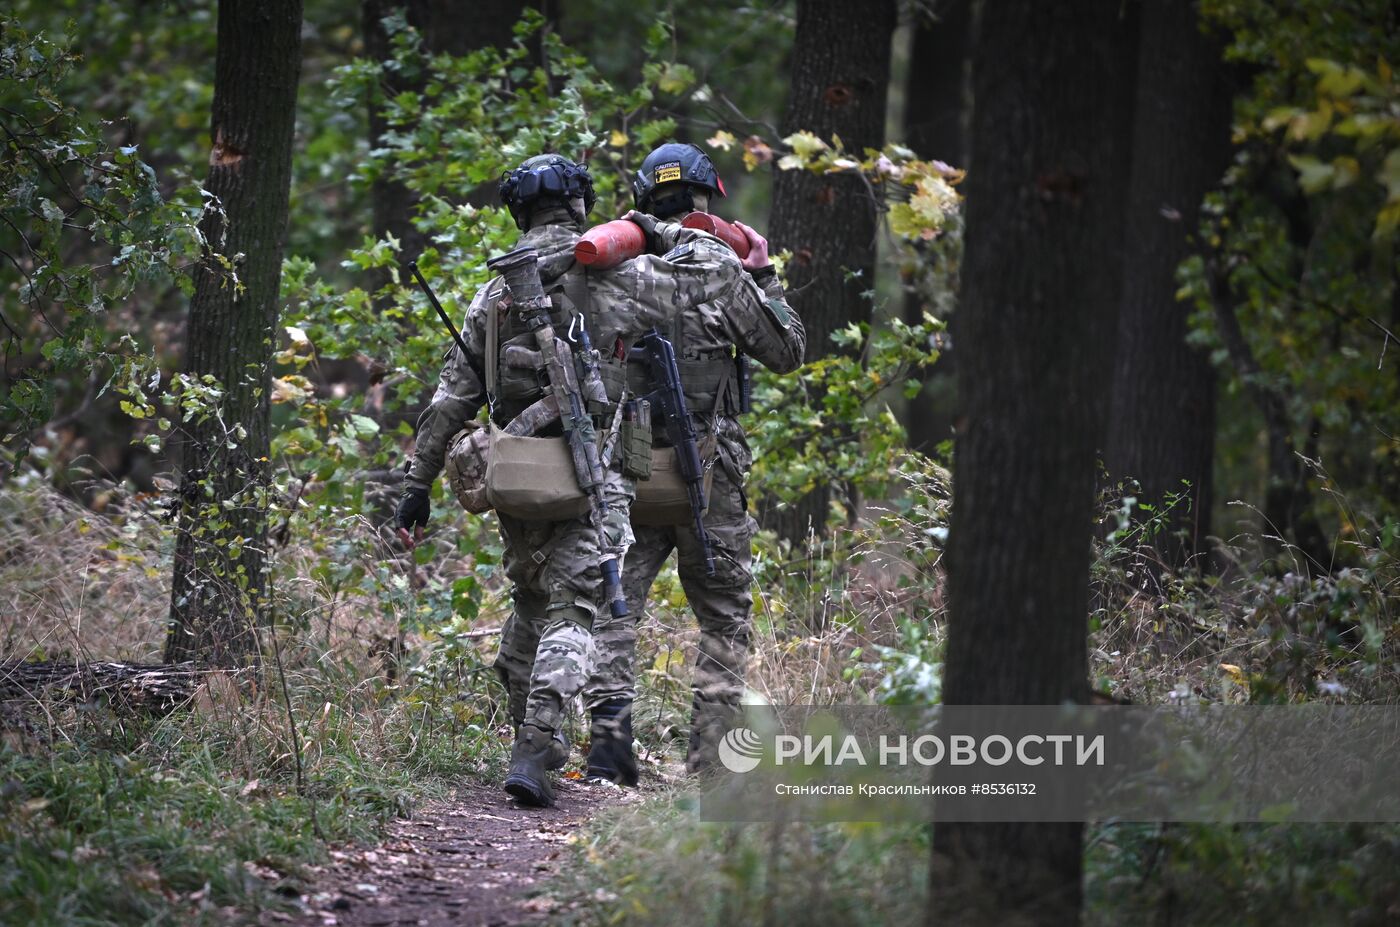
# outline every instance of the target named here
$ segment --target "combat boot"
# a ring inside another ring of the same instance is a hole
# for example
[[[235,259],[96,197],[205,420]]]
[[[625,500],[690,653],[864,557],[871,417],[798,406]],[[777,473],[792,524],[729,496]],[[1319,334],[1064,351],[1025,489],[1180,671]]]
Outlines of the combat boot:
[[[570,754],[570,744],[561,731],[554,731],[550,741],[550,750],[546,759],[546,768],[552,771],[557,771],[563,768],[567,761]]]
[[[631,722],[632,702],[626,699],[613,699],[597,706],[591,710],[590,741],[586,775],[590,779],[599,779],[630,787],[638,786],[639,774],[633,747],[633,738]]]
[[[513,746],[508,774],[503,784],[504,790],[525,805],[536,807],[549,807],[554,803],[553,790],[549,778],[550,764],[556,761],[559,753],[559,742],[552,731],[527,723],[520,728]]]

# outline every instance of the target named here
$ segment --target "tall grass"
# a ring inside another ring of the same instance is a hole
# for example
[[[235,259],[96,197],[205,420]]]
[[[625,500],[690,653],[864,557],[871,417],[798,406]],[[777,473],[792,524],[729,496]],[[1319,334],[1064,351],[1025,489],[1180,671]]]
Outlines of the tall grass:
[[[488,524],[441,518],[431,547],[409,557],[385,542],[381,526],[347,509],[342,517],[291,522],[275,553],[275,625],[263,632],[268,672],[261,678],[208,674],[188,704],[161,716],[55,694],[0,706],[0,923],[215,922],[280,904],[327,840],[371,839],[383,822],[462,777],[496,779],[503,771],[509,732],[488,665],[508,605]],[[1151,562],[1151,524],[1119,524],[1120,502],[1109,498],[1095,567],[1089,662],[1096,687],[1141,704],[1188,698],[1221,701],[1393,701],[1400,690],[1400,525],[1370,523],[1354,512],[1334,563],[1311,565],[1275,538],[1247,536],[1216,544],[1222,572],[1164,571]],[[644,751],[648,800],[599,817],[579,839],[580,863],[562,886],[564,916],[583,923],[904,923],[917,919],[924,906],[928,829],[923,826],[702,824],[677,762],[684,752],[697,633],[673,569],[666,569],[639,629],[637,734]],[[949,496],[946,472],[920,461],[905,496],[865,512],[856,531],[796,551],[763,534],[756,545],[754,648],[748,668],[749,701],[816,703],[937,702],[946,616],[941,563]],[[1174,923],[1277,923],[1292,909],[1321,924],[1383,910],[1398,837],[1387,828],[1168,828],[1091,826],[1085,860],[1089,923],[1145,922],[1168,907],[1182,915]],[[158,502],[103,489],[104,511],[79,506],[38,484],[13,482],[0,497],[0,585],[10,620],[0,633],[0,659],[154,659],[159,653],[168,593],[170,539]],[[1292,902],[1262,903],[1254,895],[1264,888]]]
[[[1352,530],[1332,564],[1311,564],[1275,538],[1245,535],[1215,544],[1223,572],[1162,570],[1151,544],[1164,519],[1119,520],[1122,498],[1107,493],[1093,574],[1090,663],[1096,688],[1143,705],[1183,699],[1233,702],[1330,701],[1389,702],[1400,696],[1400,525],[1370,523],[1351,512]],[[929,829],[924,825],[721,824],[701,822],[693,794],[681,783],[593,823],[580,844],[581,864],[564,893],[573,923],[649,925],[662,915],[672,924],[902,924],[923,922],[928,887]],[[809,702],[937,702],[945,617],[939,557],[947,526],[946,480],[929,464],[901,508],[870,513],[854,535],[784,562],[768,539],[751,675],[754,699]],[[1400,828],[1390,825],[1163,826],[1101,823],[1086,828],[1086,924],[1377,924],[1393,922],[1398,908],[1393,875],[1400,850]],[[682,662],[671,678],[644,677],[642,698],[672,700],[675,723],[684,724],[677,693],[686,692]],[[670,628],[685,626],[679,603],[668,599],[668,619],[649,631],[655,652],[671,645]]]
[[[208,673],[198,677],[190,699],[167,713],[63,692],[31,692],[0,704],[0,924],[222,923],[288,904],[308,862],[318,860],[328,842],[372,839],[386,821],[462,778],[496,778],[504,771],[506,716],[488,683],[487,660],[494,639],[448,622],[422,620],[418,608],[449,608],[441,593],[470,563],[413,564],[383,543],[369,520],[349,518],[332,534],[319,525],[293,526],[276,557],[274,626],[263,630],[264,673]],[[157,500],[128,497],[109,486],[104,512],[83,508],[38,482],[12,483],[0,497],[0,574],[10,621],[0,636],[0,659],[158,661],[169,598],[170,539]],[[478,621],[499,620],[499,593],[484,591]]]

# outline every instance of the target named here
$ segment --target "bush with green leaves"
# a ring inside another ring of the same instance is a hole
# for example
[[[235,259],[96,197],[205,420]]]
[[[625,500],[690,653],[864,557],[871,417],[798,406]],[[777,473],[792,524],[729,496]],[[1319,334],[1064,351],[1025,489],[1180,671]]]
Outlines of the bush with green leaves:
[[[1203,212],[1199,255],[1181,267],[1181,297],[1194,307],[1194,340],[1210,351],[1223,376],[1219,469],[1234,498],[1260,500],[1278,482],[1297,482],[1308,494],[1306,514],[1318,520],[1327,539],[1355,537],[1358,526],[1325,502],[1323,485],[1302,465],[1292,475],[1264,465],[1258,443],[1261,397],[1282,409],[1291,450],[1323,464],[1359,509],[1395,515],[1400,492],[1400,382],[1394,374],[1397,222],[1400,218],[1400,86],[1391,68],[1400,57],[1392,4],[1380,0],[1341,4],[1318,0],[1279,4],[1258,0],[1209,0],[1201,5],[1205,25],[1223,31],[1226,60],[1235,63],[1243,85],[1235,101],[1234,160]],[[1233,340],[1222,309],[1237,316],[1241,337]],[[1263,525],[1272,534],[1289,525]]]
[[[868,325],[852,325],[832,335],[842,352],[808,362],[799,376],[778,376],[764,370],[755,375],[753,393],[754,412],[745,422],[754,452],[753,483],[778,502],[796,502],[819,485],[835,486],[848,524],[856,522],[866,498],[886,499],[900,484],[899,462],[913,460],[904,453],[905,431],[882,397],[891,389],[910,399],[922,386],[914,374],[937,360],[936,335],[944,325],[928,315],[918,326],[896,319],[872,331]]]
[[[150,348],[138,339],[147,321],[142,300],[154,288],[177,286],[188,294],[194,287],[186,271],[209,246],[196,226],[205,209],[218,207],[203,200],[197,188],[185,187],[168,196],[136,146],[111,143],[108,126],[67,104],[64,83],[79,58],[68,43],[25,31],[16,19],[0,15],[0,124],[4,157],[0,159],[0,325],[5,360],[0,398],[0,477],[10,473],[27,456],[35,431],[51,423],[60,404],[71,412],[95,401]]]

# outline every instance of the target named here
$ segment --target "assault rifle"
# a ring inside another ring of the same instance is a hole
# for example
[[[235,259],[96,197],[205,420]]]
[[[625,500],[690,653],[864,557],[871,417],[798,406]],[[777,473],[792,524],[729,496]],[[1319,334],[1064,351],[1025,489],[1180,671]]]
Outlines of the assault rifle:
[[[705,466],[700,457],[697,432],[689,415],[673,344],[653,328],[643,336],[632,350],[633,354],[646,362],[653,391],[647,398],[655,408],[660,408],[667,437],[674,449],[681,475],[685,481],[694,523],[694,530],[705,559],[707,575],[715,575],[715,561],[713,549],[702,518],[707,506],[704,487]]]
[[[605,469],[600,456],[598,438],[580,388],[572,352],[556,336],[549,312],[550,300],[545,295],[538,271],[538,255],[534,248],[524,246],[488,261],[488,268],[504,277],[513,306],[533,335],[544,361],[570,453],[578,485],[588,498],[601,556],[600,565],[612,617],[626,617],[628,611],[620,580],[618,551],[608,542],[606,527],[608,508],[604,495]]]

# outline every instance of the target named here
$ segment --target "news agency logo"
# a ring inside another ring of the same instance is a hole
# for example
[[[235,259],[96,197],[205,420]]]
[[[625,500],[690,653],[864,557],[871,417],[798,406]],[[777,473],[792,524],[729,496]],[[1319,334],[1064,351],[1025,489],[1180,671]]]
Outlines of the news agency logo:
[[[1024,735],[1015,740],[997,733],[980,738],[966,734],[951,734],[945,738],[928,734],[912,738],[905,736],[879,736],[877,743],[863,746],[859,737],[847,734],[843,737],[779,734],[774,739],[773,761],[776,766],[790,765],[835,767],[850,766],[983,766],[998,767],[1010,764],[1031,767],[1047,764],[1054,766],[1105,765],[1105,736],[1076,734]],[[717,749],[722,765],[731,772],[745,774],[757,768],[764,754],[762,738],[750,728],[735,728],[724,735]]]
[[[735,728],[726,733],[719,744],[718,752],[722,765],[732,773],[749,773],[758,766],[762,755],[762,745],[759,736],[748,728]]]

